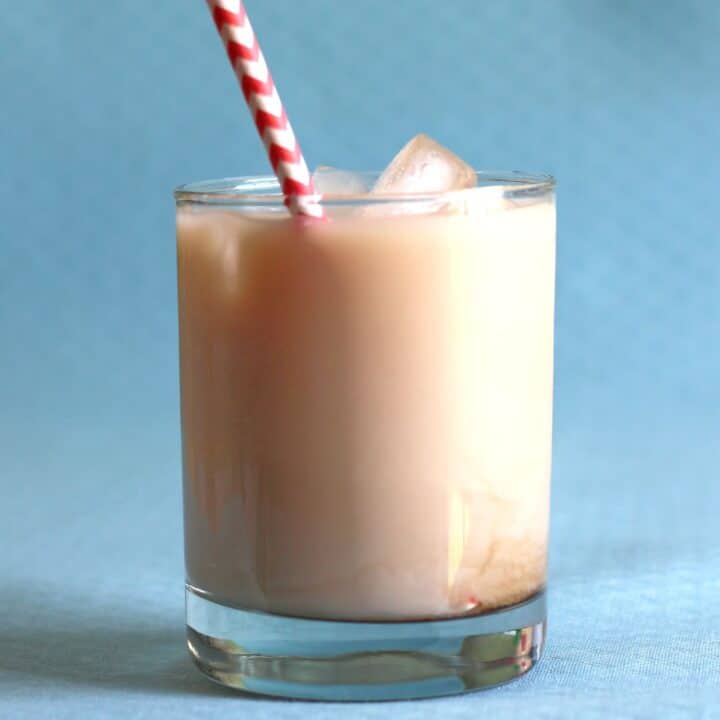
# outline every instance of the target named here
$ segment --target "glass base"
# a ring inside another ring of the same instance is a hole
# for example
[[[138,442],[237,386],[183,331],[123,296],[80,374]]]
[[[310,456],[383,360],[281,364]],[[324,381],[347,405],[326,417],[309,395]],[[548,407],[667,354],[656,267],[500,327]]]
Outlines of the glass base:
[[[209,678],[223,685],[253,693],[299,699],[347,701],[395,700],[458,694],[502,684],[521,676],[536,665],[542,653],[546,628],[546,598],[544,590],[522,603],[490,613],[454,619],[417,622],[347,622],[303,619],[238,609],[214,602],[188,586],[186,594],[188,648],[198,668]]]

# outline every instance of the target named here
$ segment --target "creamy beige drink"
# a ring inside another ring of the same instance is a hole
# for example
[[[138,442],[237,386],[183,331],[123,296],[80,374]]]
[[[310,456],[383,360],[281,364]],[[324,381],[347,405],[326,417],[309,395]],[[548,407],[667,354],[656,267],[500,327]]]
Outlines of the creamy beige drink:
[[[221,603],[295,616],[340,619],[393,620],[434,618],[491,610],[526,599],[541,588],[545,580],[551,440],[555,212],[551,189],[509,201],[497,185],[463,190],[436,202],[417,203],[405,213],[342,207],[326,223],[305,223],[283,216],[208,203],[181,203],[178,212],[179,297],[187,571],[189,584]]]

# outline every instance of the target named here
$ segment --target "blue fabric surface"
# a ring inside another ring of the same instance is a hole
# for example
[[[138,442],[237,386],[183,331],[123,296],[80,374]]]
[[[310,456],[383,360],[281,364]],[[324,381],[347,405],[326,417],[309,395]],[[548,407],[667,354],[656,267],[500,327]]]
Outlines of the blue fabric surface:
[[[471,696],[411,703],[339,706],[251,699],[211,686],[192,668],[184,647],[172,186],[184,181],[266,171],[266,163],[202,2],[166,0],[113,3],[28,1],[4,4],[0,26],[0,205],[0,545],[0,718],[140,717],[350,718],[457,718],[720,717],[720,482],[720,246],[714,196],[720,186],[720,4],[712,0],[583,0],[478,2],[474,0],[247,1],[250,12],[308,159],[349,167],[380,168],[415,131],[429,132],[477,166],[551,171],[560,178],[556,400],[549,644],[541,667],[516,684]]]
[[[180,509],[176,439],[174,433],[84,426],[2,428],[13,447],[0,518],[3,546],[3,617],[0,626],[0,715],[4,717],[217,717],[270,718],[333,717],[381,718],[390,710],[395,718],[418,718],[440,713],[443,718],[532,716],[540,718],[613,717],[720,717],[720,557],[716,532],[720,492],[716,474],[720,459],[714,422],[690,424],[679,434],[674,422],[656,421],[635,432],[603,422],[596,427],[558,431],[556,445],[549,642],[542,664],[528,676],[509,686],[464,697],[386,705],[339,706],[245,698],[210,684],[193,669],[184,649]],[[27,459],[38,444],[46,450],[40,459]]]

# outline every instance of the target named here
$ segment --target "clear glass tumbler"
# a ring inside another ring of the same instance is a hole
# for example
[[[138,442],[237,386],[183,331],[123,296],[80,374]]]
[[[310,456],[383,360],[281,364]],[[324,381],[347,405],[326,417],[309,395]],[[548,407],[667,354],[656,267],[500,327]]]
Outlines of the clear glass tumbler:
[[[326,223],[289,217],[274,178],[232,178],[187,185],[176,190],[188,646],[197,665],[210,679],[248,691],[289,697],[340,700],[396,699],[457,693],[506,682],[528,671],[541,656],[546,622],[545,590],[551,455],[555,241],[554,181],[548,176],[483,171],[475,188],[439,194],[325,196]]]

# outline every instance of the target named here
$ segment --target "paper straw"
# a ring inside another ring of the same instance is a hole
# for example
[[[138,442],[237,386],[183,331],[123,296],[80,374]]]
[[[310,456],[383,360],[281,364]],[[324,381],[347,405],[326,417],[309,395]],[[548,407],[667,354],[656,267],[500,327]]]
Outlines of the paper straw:
[[[227,54],[267,152],[271,164],[285,197],[285,203],[292,214],[320,218],[324,217],[323,209],[319,203],[311,176],[270,73],[246,12],[241,0],[206,0],[213,19],[226,48]]]

